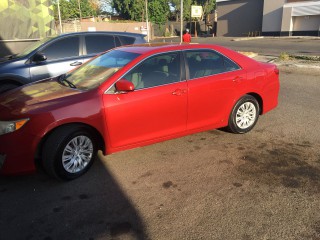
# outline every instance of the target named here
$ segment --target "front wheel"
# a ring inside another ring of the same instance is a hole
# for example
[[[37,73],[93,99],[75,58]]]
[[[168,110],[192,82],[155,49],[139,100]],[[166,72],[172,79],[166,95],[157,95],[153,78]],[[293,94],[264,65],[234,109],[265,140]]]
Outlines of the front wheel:
[[[230,115],[229,120],[228,128],[231,132],[236,133],[246,133],[253,129],[253,128],[257,122],[259,117],[259,105],[257,101],[254,97],[249,95],[245,95],[236,103]]]
[[[91,166],[96,156],[97,150],[97,143],[93,133],[88,129],[84,127],[73,125],[68,125],[55,130],[48,138],[44,145],[42,153],[42,161],[45,171],[50,175],[58,179],[67,180],[75,179],[85,173]]]

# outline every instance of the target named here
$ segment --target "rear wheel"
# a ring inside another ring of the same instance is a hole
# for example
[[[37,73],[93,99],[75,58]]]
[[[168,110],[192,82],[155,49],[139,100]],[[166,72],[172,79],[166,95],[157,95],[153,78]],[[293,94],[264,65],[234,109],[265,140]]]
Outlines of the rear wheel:
[[[236,133],[245,133],[250,131],[254,127],[258,120],[259,116],[259,105],[257,101],[254,97],[249,95],[245,95],[237,102],[232,111],[230,115],[229,120],[228,128],[231,132]]]
[[[50,175],[58,179],[69,180],[77,178],[86,172],[91,166],[96,156],[97,150],[97,142],[94,134],[87,128],[75,125],[67,125],[69,126],[64,126],[54,131],[48,138],[44,145],[42,153],[42,161],[45,171]]]

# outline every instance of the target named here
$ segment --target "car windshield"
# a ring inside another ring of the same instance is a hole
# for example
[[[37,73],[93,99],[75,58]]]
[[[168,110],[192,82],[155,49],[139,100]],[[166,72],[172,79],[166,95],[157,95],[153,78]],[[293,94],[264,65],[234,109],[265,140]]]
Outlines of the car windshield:
[[[83,89],[92,89],[98,86],[123,67],[131,61],[139,56],[140,54],[122,51],[120,50],[112,50],[88,62],[79,68],[69,73],[65,77],[65,79],[78,88]]]
[[[35,42],[27,47],[20,53],[15,56],[17,57],[23,57],[27,55],[40,46],[45,43],[49,41],[55,37],[56,36],[50,36],[52,37],[47,37],[39,41]]]

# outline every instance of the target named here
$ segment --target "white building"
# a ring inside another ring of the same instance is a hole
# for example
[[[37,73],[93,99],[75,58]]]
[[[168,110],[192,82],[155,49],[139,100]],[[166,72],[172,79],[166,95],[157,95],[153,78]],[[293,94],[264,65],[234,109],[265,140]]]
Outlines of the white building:
[[[216,0],[217,6],[218,17],[217,36],[242,36],[247,35],[251,32],[258,33],[262,35],[269,36],[320,36],[320,0]]]

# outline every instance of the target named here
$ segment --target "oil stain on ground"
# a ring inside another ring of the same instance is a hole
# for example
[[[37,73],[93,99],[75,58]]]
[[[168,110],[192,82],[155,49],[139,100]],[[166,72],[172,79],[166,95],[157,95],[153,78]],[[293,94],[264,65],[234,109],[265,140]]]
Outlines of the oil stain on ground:
[[[238,166],[237,169],[241,176],[245,180],[253,180],[259,183],[271,185],[275,185],[298,190],[299,189],[306,191],[312,194],[320,193],[320,164],[318,160],[320,147],[307,142],[297,143],[288,143],[277,141],[278,142],[266,143],[262,146],[260,143],[258,148],[250,148],[256,150],[246,150],[242,151],[241,159],[243,163]]]

